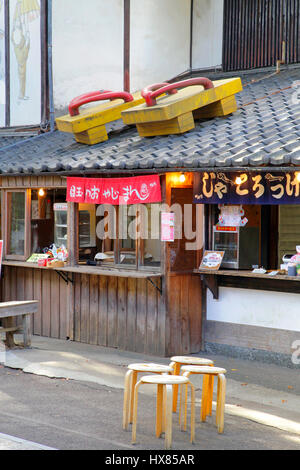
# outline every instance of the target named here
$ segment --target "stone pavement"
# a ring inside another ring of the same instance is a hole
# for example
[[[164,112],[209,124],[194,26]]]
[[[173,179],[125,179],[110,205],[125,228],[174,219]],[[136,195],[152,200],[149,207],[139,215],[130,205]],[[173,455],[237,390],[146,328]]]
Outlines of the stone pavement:
[[[237,359],[205,353],[195,355],[214,359],[216,366],[225,367],[227,380],[225,419],[226,425],[226,416],[244,419],[275,429],[290,433],[292,438],[300,445],[300,413],[299,406],[300,384],[299,370],[257,362]],[[0,350],[0,363],[7,367],[14,369],[19,369],[26,373],[53,378],[62,378],[82,382],[89,382],[109,387],[121,391],[124,385],[124,378],[128,364],[134,362],[154,362],[164,364],[170,363],[168,358],[157,357],[68,341],[45,338],[34,336],[31,349],[16,349],[9,351]],[[45,449],[45,446],[0,434],[0,450],[7,449]],[[197,388],[201,388],[201,383],[198,377],[192,376]],[[144,393],[153,393],[148,388]],[[198,401],[201,393],[197,391]]]
[[[55,449],[35,443],[18,438],[4,434],[0,433],[0,451],[5,450],[14,450],[12,451],[24,450],[28,451],[29,450],[55,450]]]

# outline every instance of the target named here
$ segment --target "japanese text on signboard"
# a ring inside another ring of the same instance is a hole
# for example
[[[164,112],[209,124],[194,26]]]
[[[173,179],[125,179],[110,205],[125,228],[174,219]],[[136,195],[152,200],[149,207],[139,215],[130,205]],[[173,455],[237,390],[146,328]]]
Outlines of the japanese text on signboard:
[[[204,172],[198,173],[195,177],[194,192],[194,202],[201,204],[275,204],[300,204],[300,172],[291,173],[234,173]]]
[[[121,204],[133,204],[161,202],[161,189],[159,175],[146,175],[148,176],[125,178],[67,178],[67,201],[79,203],[106,204],[120,205]]]

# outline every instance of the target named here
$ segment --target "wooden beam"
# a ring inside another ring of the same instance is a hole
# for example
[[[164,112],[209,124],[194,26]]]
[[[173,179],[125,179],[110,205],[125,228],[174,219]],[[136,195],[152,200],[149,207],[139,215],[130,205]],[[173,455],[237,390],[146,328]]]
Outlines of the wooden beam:
[[[130,92],[130,0],[124,0],[124,91]]]
[[[70,202],[68,202],[68,216],[67,214],[68,219],[67,223],[68,227],[67,238],[68,262],[68,266],[73,266],[77,265],[78,259],[79,246],[78,235],[78,204]]]
[[[204,274],[205,275],[201,275],[201,279],[206,287],[210,290],[212,294],[214,299],[216,300],[220,299],[219,298],[218,279],[217,276]]]
[[[10,2],[6,1],[4,3],[5,27],[4,25],[5,37],[5,90],[6,94],[5,109],[5,126],[8,127],[10,126],[10,35],[10,12],[9,10],[10,6]]]

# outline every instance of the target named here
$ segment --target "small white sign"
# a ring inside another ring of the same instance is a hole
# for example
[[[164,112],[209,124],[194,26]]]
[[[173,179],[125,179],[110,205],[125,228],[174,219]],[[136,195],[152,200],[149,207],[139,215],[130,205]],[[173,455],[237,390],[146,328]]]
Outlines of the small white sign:
[[[53,210],[56,211],[67,211],[68,205],[67,203],[55,203],[53,207]]]

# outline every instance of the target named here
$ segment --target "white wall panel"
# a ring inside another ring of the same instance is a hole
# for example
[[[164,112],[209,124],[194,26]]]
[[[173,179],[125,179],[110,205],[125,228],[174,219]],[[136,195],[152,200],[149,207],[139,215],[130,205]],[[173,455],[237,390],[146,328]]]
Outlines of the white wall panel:
[[[131,71],[131,91],[135,91],[153,83],[169,79],[185,71],[189,68],[190,55],[190,12],[191,4],[190,0],[131,0],[131,47],[130,51],[131,57],[130,67]]]
[[[219,300],[214,300],[210,291],[207,291],[207,320],[218,321],[228,323],[271,328],[294,331],[300,331],[300,323],[299,306],[300,298],[299,294],[263,291],[257,290],[229,288],[221,287],[219,290]]]
[[[224,0],[194,0],[193,25],[193,44],[192,67],[196,69],[208,68],[220,66],[222,63],[223,26],[223,16]]]
[[[72,98],[87,92],[103,89],[110,89],[116,91],[123,91],[123,0],[90,0],[86,1],[70,0],[53,0],[53,64],[55,109],[66,107]]]

